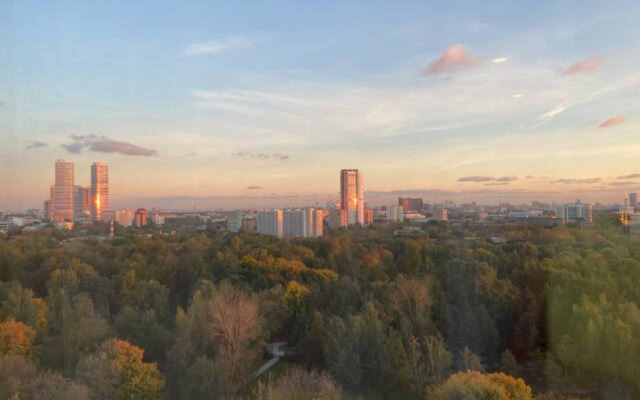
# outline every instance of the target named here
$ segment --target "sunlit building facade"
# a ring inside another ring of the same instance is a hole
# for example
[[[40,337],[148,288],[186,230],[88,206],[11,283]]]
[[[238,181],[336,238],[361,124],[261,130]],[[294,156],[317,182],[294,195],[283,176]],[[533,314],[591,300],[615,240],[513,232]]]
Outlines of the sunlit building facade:
[[[364,181],[363,174],[357,169],[344,169],[340,171],[341,194],[341,209],[347,211],[348,224],[351,225],[357,224],[364,225]]]
[[[109,189],[108,166],[102,163],[94,162],[91,167],[91,213],[94,220],[101,220],[101,214],[105,211],[109,209]]]
[[[283,213],[283,237],[289,237],[306,238],[323,236],[324,210],[313,208],[305,208],[303,209],[285,209]]]
[[[134,226],[138,228],[141,228],[146,226],[148,222],[148,218],[147,211],[145,208],[140,208],[136,210],[134,218]]]
[[[559,220],[563,223],[579,223],[583,222],[590,223],[593,221],[592,215],[593,213],[591,205],[582,203],[579,200],[575,203],[571,204],[567,204],[556,207],[556,215]]]
[[[55,212],[53,218],[55,222],[73,221],[74,217],[74,196],[75,192],[74,183],[74,164],[68,160],[60,159],[55,162],[55,172],[54,205]]]

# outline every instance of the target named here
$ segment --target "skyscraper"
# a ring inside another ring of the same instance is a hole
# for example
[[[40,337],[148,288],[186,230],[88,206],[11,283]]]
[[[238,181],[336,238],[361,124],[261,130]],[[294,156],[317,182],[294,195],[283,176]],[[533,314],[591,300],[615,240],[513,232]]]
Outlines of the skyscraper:
[[[97,162],[94,162],[91,167],[91,213],[94,220],[100,220],[103,212],[109,209],[109,189],[108,170],[108,166]]]
[[[72,162],[62,159],[58,159],[55,164],[55,187],[54,206],[55,212],[53,218],[55,222],[73,221],[74,215],[74,165]]]
[[[404,212],[421,212],[423,208],[423,199],[419,198],[399,197],[398,200],[398,205],[402,207]]]
[[[341,209],[347,211],[348,220],[348,224],[351,225],[357,224],[364,225],[364,183],[363,174],[357,169],[344,169],[340,171],[341,194]]]

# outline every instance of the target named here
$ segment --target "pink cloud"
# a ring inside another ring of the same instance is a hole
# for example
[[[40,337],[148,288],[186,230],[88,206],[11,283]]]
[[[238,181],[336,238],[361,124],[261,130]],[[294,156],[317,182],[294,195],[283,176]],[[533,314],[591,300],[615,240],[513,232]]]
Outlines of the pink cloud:
[[[626,121],[624,117],[622,116],[615,116],[605,121],[601,124],[600,123],[600,128],[607,128],[622,124]]]
[[[570,66],[562,71],[563,75],[574,75],[582,73],[594,71],[599,68],[604,64],[604,60],[602,56],[594,56],[578,62]]]
[[[440,57],[423,70],[422,75],[432,75],[450,72],[460,69],[468,69],[478,65],[481,63],[480,58],[473,56],[464,45],[458,44],[448,47]]]

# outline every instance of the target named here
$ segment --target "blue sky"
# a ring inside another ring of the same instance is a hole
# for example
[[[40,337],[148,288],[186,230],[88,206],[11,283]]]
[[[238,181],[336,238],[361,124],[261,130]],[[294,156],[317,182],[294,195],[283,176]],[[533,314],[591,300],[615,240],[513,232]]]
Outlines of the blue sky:
[[[90,162],[101,161],[111,165],[112,198],[114,206],[172,204],[177,196],[222,207],[307,202],[336,196],[339,168],[364,169],[371,202],[384,202],[401,192],[422,193],[426,200],[458,199],[526,201],[535,198],[560,201],[580,197],[595,201],[619,201],[625,191],[639,189],[640,180],[622,177],[640,172],[637,160],[640,95],[640,4],[636,1],[589,1],[331,2],[177,2],[11,1],[0,3],[0,59],[0,118],[1,185],[0,209],[40,206],[53,179],[53,162],[62,156],[76,162],[77,183],[87,184]]]

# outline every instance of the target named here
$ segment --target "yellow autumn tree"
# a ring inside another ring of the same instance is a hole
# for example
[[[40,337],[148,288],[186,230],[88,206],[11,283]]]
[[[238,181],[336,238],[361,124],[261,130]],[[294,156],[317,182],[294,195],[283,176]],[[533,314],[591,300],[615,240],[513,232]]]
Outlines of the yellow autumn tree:
[[[482,400],[486,399],[499,400],[532,400],[532,389],[521,379],[515,378],[503,373],[496,373],[486,374],[475,371],[458,373],[451,376],[442,384],[434,388],[431,392],[428,398],[431,400],[455,400],[459,399],[472,400]]]
[[[11,355],[18,355],[27,357],[31,357],[34,353],[33,339],[35,338],[35,330],[23,323],[12,319],[10,319],[0,323],[0,354]]]

